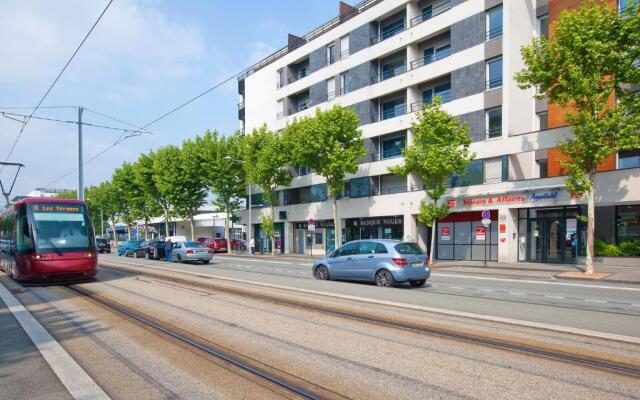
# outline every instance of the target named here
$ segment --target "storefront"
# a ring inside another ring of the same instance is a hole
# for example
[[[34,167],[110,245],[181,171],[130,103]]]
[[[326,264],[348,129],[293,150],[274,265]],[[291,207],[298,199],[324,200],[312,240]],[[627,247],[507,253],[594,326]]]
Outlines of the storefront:
[[[497,261],[498,257],[498,210],[490,210],[491,222],[487,228],[482,223],[482,216],[480,211],[451,213],[437,223],[436,250],[436,260],[456,260],[479,261],[485,260],[485,253],[488,261]]]
[[[586,240],[586,225],[578,218],[583,211],[581,206],[565,206],[563,207],[531,208],[518,210],[518,261],[557,263],[577,263],[582,245]]]
[[[295,231],[293,237],[293,252],[297,254],[320,255],[327,254],[335,249],[335,226],[333,220],[319,220],[315,222],[312,231],[309,228],[308,222],[295,222],[294,227]]]
[[[398,216],[360,218],[346,219],[346,241],[369,239],[389,239],[402,240],[404,231],[403,226],[404,220],[402,215]]]
[[[255,248],[255,252],[260,253],[271,253],[274,245],[275,247],[276,253],[284,253],[285,247],[285,239],[284,222],[274,222],[274,244],[270,237],[266,236],[264,232],[261,228],[260,224],[254,224]]]

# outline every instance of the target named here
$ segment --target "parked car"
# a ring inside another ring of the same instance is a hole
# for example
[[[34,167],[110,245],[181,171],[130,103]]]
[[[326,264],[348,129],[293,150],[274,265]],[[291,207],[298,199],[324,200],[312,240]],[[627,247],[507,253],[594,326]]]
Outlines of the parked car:
[[[198,243],[205,244],[206,240],[210,238],[204,237],[200,237],[196,240]]]
[[[96,238],[96,243],[97,249],[99,253],[111,253],[111,246],[109,240],[105,238]]]
[[[313,267],[313,274],[317,279],[324,280],[335,279],[340,280],[373,281],[379,286],[393,286],[397,283],[408,282],[415,287],[422,287],[430,276],[430,270],[428,266],[428,255],[416,243],[393,240],[359,240],[350,242],[337,249],[328,255],[314,262]]]
[[[171,255],[172,261],[176,261],[180,263],[191,261],[199,261],[205,264],[209,264],[213,256],[213,250],[204,245],[194,241],[183,241],[175,243]]]
[[[117,252],[118,252],[118,256],[133,256],[138,248],[142,242],[141,240],[127,240],[119,246]]]
[[[134,257],[139,258],[155,259],[159,259],[164,258],[165,254],[164,245],[165,242],[161,240],[155,240],[153,241],[145,241],[141,243],[134,253]]]
[[[203,244],[208,247],[212,249],[215,252],[227,252],[227,244],[226,239],[222,238],[216,238],[210,237],[205,240]]]
[[[180,235],[176,235],[178,236],[168,236],[164,239],[167,240],[169,240],[175,243],[183,241],[187,241],[187,240],[186,236]]]

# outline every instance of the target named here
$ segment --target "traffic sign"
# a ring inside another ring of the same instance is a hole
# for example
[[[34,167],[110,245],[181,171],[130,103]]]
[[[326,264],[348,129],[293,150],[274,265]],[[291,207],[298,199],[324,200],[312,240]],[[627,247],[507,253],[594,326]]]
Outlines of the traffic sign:
[[[490,210],[483,210],[481,214],[483,220],[484,219],[489,219],[491,218],[491,214]]]
[[[315,220],[313,218],[309,218],[311,219],[308,219],[307,223],[309,224],[307,225],[315,225]]]
[[[311,231],[312,232],[316,230],[316,225],[314,224],[309,224],[308,227],[308,231]]]
[[[482,226],[476,226],[476,236],[475,240],[478,241],[485,241],[486,235],[486,227]]]
[[[491,221],[491,219],[482,219],[481,221],[484,226],[486,227],[486,226],[490,225]]]

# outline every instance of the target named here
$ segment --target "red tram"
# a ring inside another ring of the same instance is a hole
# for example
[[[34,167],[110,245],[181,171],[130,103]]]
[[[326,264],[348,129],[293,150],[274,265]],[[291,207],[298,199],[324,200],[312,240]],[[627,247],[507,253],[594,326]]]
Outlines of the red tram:
[[[7,209],[0,212],[0,268],[18,281],[71,281],[92,279],[97,274],[97,252],[93,229],[86,204],[79,200],[43,198],[26,198],[12,205]]]

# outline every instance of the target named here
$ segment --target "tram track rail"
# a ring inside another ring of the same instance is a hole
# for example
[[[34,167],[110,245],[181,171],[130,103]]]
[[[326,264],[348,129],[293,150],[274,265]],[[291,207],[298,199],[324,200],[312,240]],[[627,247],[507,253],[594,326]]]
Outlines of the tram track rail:
[[[242,296],[252,299],[321,313],[350,320],[398,329],[425,335],[431,335],[447,339],[504,350],[557,361],[583,367],[593,368],[617,374],[640,378],[640,360],[634,363],[624,362],[565,351],[550,346],[546,347],[533,345],[511,339],[498,338],[446,328],[442,326],[429,326],[403,321],[397,318],[379,316],[374,313],[359,313],[329,305],[322,305],[309,301],[301,301],[283,296],[261,293],[247,289],[236,288],[213,283],[216,277],[212,277],[205,280],[196,281],[192,278],[181,277],[153,271],[134,268],[128,265],[122,266],[115,266],[111,263],[102,267],[149,277],[169,282]]]
[[[67,285],[66,289],[117,315],[122,317],[154,333],[171,340],[189,349],[194,350],[225,364],[227,369],[239,370],[256,379],[265,381],[276,388],[272,391],[283,394],[287,397],[314,400],[326,399],[345,400],[350,398],[329,389],[295,376],[280,369],[268,365],[232,350],[216,344],[208,340],[134,309],[119,302],[107,298],[79,284]]]

